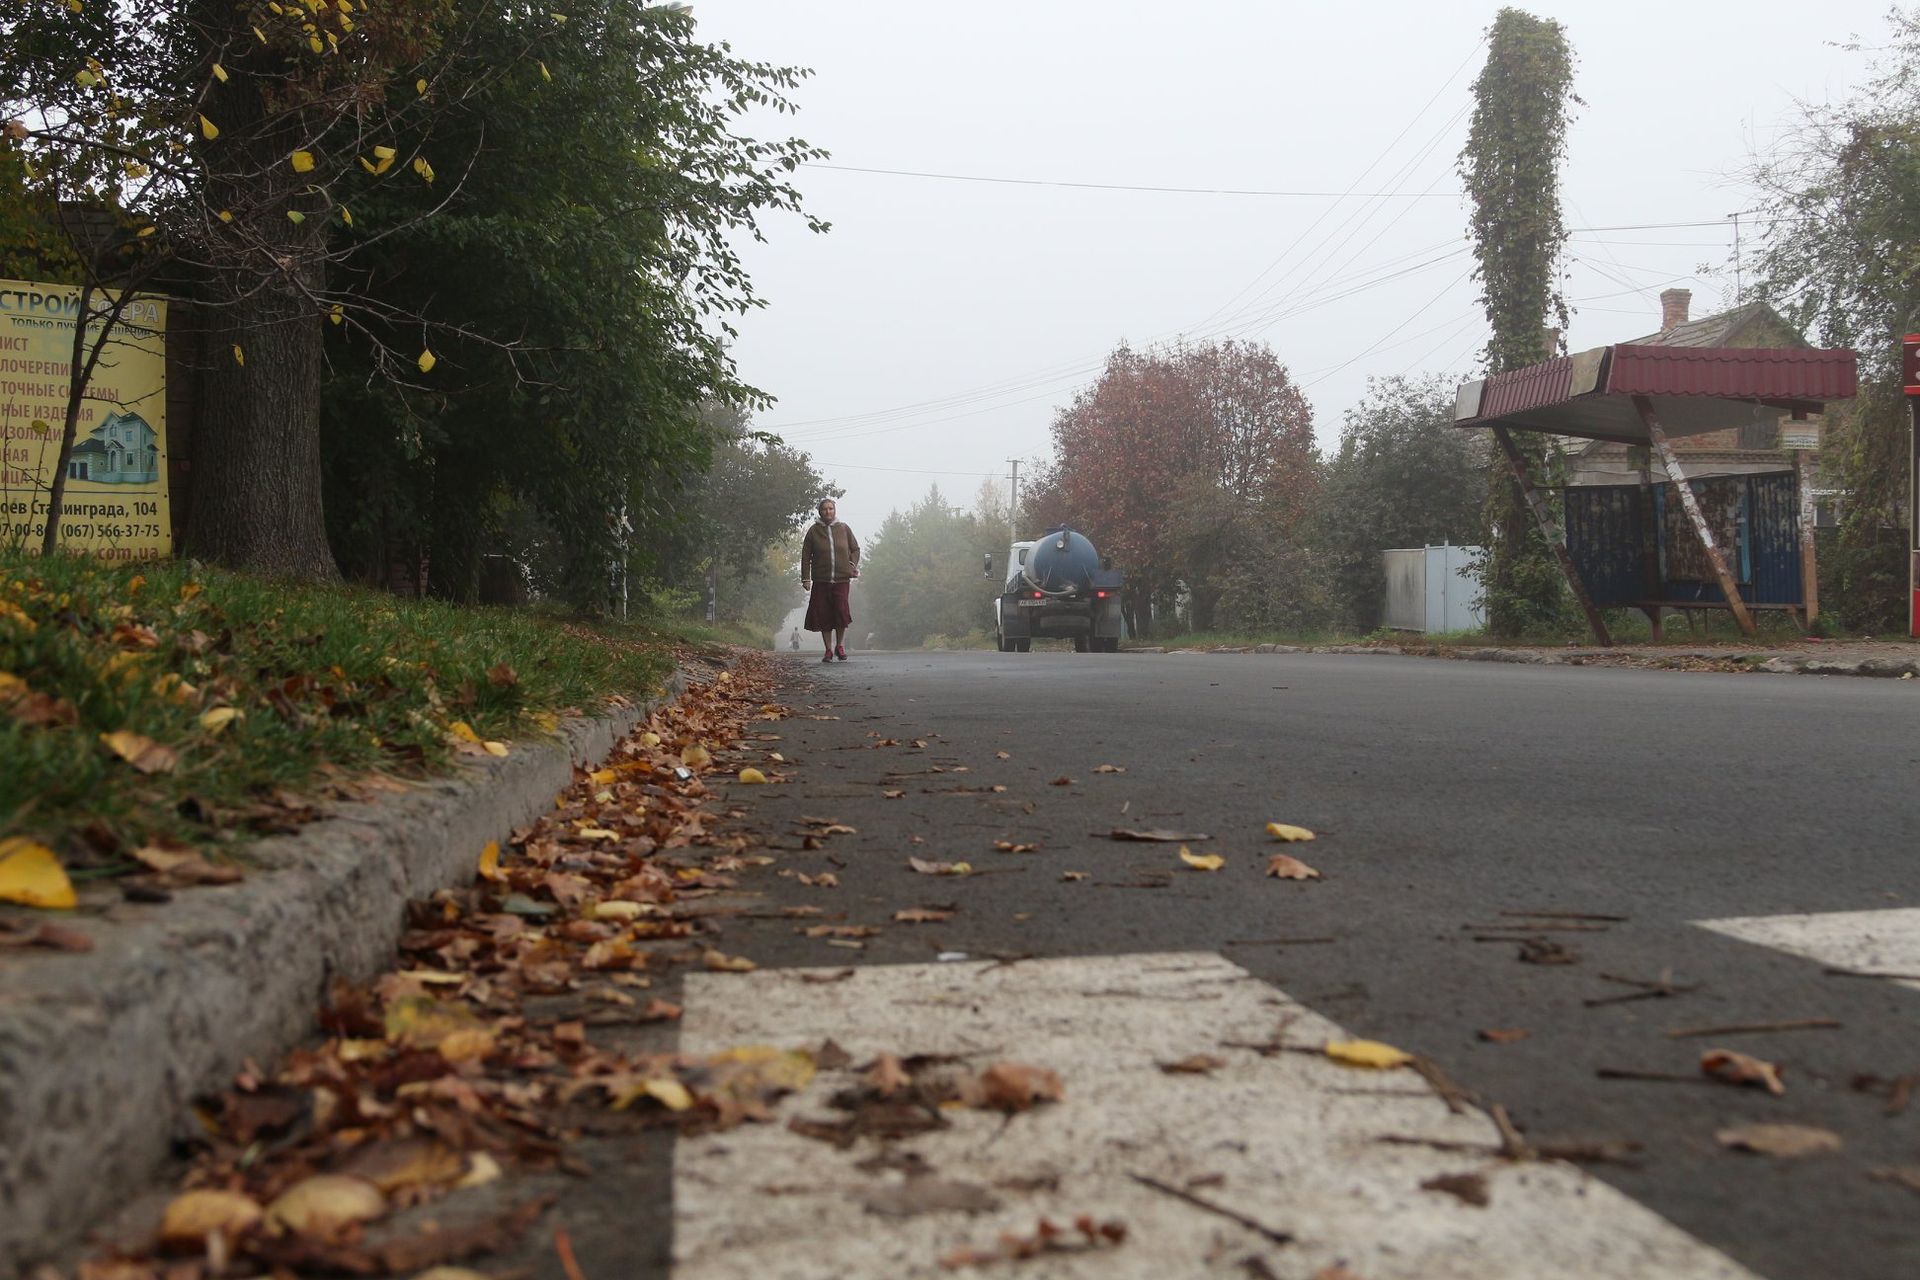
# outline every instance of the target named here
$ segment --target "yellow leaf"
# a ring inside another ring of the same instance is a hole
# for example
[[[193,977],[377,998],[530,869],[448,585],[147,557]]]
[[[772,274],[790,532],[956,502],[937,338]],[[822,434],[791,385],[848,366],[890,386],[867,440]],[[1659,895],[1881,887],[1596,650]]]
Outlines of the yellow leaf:
[[[213,1189],[198,1189],[179,1195],[167,1205],[159,1232],[160,1239],[165,1244],[183,1249],[205,1249],[208,1236],[218,1234],[231,1240],[257,1223],[262,1216],[261,1206],[249,1197],[239,1192]]]
[[[324,1236],[334,1234],[347,1225],[378,1217],[386,1211],[385,1197],[374,1185],[361,1179],[339,1174],[321,1174],[309,1177],[293,1185],[268,1205],[267,1216],[271,1223],[303,1235]]]
[[[430,349],[424,349],[417,360],[417,366],[422,373],[429,373],[436,365],[437,359]]]
[[[84,88],[91,88],[100,82],[91,70],[82,69],[74,77],[76,83]]]
[[[483,748],[489,755],[500,758],[505,758],[511,753],[505,743],[493,740],[486,740],[481,744]]]
[[[550,82],[552,78],[551,74],[544,61],[539,61],[537,65],[544,80]]]
[[[642,1082],[635,1088],[622,1094],[615,1102],[615,1109],[622,1109],[642,1097],[650,1097],[671,1111],[682,1112],[694,1107],[694,1098],[684,1085],[675,1079],[667,1077],[651,1079]]]
[[[200,126],[204,139],[211,140],[218,138],[220,134],[219,128],[202,113],[199,117]]]
[[[174,751],[143,735],[126,730],[100,734],[100,741],[114,753],[141,772],[147,774],[172,772],[178,761]]]
[[[1379,1069],[1395,1068],[1414,1062],[1414,1056],[1402,1050],[1380,1042],[1367,1040],[1327,1041],[1323,1051],[1328,1058],[1346,1065]]]
[[[228,73],[220,63],[216,62],[212,64],[211,70],[216,79],[223,83],[227,82],[229,78]]]
[[[709,950],[704,953],[703,960],[704,967],[709,971],[742,973],[754,971],[757,967],[752,961],[744,957],[730,956],[716,950]]]
[[[230,210],[220,210],[217,215],[218,219],[223,223],[229,224],[233,222],[234,216]]]
[[[647,746],[659,746],[662,740],[659,734],[651,731],[642,734],[641,739],[642,743]]]
[[[77,898],[71,883],[52,850],[43,845],[21,837],[0,838],[0,900],[49,909],[73,909],[77,904]]]
[[[550,12],[549,15],[557,24],[564,25],[568,20],[568,15],[556,12]]]
[[[475,744],[479,743],[480,739],[475,731],[464,721],[455,721],[448,725],[449,734],[462,741]]]
[[[297,225],[303,223],[305,219],[305,214],[298,210],[288,210],[286,215],[289,220]]]
[[[315,158],[311,152],[306,150],[296,150],[291,153],[290,160],[294,172],[299,173],[311,172],[315,167],[316,163]]]
[[[237,365],[244,367],[245,363],[245,356],[241,345],[236,343],[232,348],[233,359]]]
[[[589,776],[594,783],[601,785],[607,785],[616,781],[618,776],[615,770],[608,768],[603,768],[592,772]]]
[[[430,184],[434,181],[435,175],[432,167],[425,157],[416,155],[412,162],[412,168],[423,180]]]
[[[150,226],[139,229],[136,233],[136,238],[146,238],[155,234],[156,228]]]
[[[764,784],[768,782],[766,775],[756,768],[747,767],[740,770],[738,777],[739,781],[746,784]]]
[[[364,157],[358,157],[358,160],[362,167],[370,174],[378,174],[379,170],[375,166]]]
[[[504,877],[499,868],[500,858],[500,849],[497,841],[489,841],[483,848],[478,864],[478,874],[480,878],[488,880],[499,880]]]
[[[350,228],[353,226],[353,217],[350,210],[343,205],[340,212],[344,225]]]
[[[428,81],[424,78],[416,80],[416,90],[418,95],[426,95],[428,88]]]
[[[623,900],[597,903],[591,912],[593,919],[629,922],[637,919],[647,913],[647,905]]]
[[[1179,855],[1183,862],[1197,870],[1210,872],[1218,870],[1225,865],[1226,860],[1223,856],[1215,854],[1197,855],[1192,853],[1187,846],[1182,845],[1179,850]]]
[[[334,304],[329,313],[329,317],[332,323],[336,325],[341,325],[344,321],[344,310],[342,304]]]
[[[682,763],[692,767],[703,767],[711,762],[711,754],[705,746],[700,744],[693,744],[683,748],[681,755]]]
[[[1276,822],[1268,822],[1265,828],[1266,834],[1278,840],[1290,842],[1311,841],[1316,838],[1315,833],[1305,828]]]
[[[200,725],[211,733],[219,733],[227,727],[235,720],[243,717],[243,712],[231,706],[223,706],[210,709],[200,717]]]
[[[267,37],[259,27],[255,26],[252,29],[258,40],[263,44],[267,42]]]
[[[322,53],[325,47],[319,36],[310,36],[308,41],[311,51],[316,54]]]

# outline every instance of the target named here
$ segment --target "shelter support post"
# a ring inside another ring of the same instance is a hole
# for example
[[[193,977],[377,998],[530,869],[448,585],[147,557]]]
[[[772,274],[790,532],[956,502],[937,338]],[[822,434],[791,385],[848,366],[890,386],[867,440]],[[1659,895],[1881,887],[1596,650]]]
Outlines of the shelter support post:
[[[1655,512],[1651,473],[1651,449],[1632,445],[1628,454],[1636,466],[1639,486],[1639,520],[1642,544],[1641,557],[1642,599],[1655,602],[1661,598],[1661,582],[1658,537],[1658,520]],[[1651,638],[1656,642],[1664,641],[1662,610],[1656,603],[1643,609],[1649,621]]]
[[[1799,504],[1800,529],[1799,534],[1804,626],[1810,631],[1819,618],[1816,541],[1815,537],[1817,516],[1814,489],[1813,454],[1811,450],[1794,450],[1796,485]]]
[[[1612,641],[1604,620],[1590,597],[1571,557],[1563,528],[1555,518],[1527,470],[1524,459],[1506,427],[1495,424],[1492,429],[1541,532],[1552,548],[1570,587],[1583,610],[1598,644],[1610,648]]]
[[[1636,394],[1632,399],[1637,413],[1647,430],[1653,448],[1657,453],[1677,495],[1706,553],[1727,603],[1743,633],[1751,638],[1755,633],[1754,622],[1728,566],[1723,551],[1715,542],[1709,526],[1648,397]]]

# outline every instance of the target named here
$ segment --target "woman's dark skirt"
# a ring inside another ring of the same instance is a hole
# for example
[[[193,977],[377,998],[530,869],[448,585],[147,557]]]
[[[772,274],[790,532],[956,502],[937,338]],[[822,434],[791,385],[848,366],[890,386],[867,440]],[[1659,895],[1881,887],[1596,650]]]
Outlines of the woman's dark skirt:
[[[850,581],[834,582],[814,582],[804,623],[806,631],[823,632],[849,627],[852,620],[850,605]]]

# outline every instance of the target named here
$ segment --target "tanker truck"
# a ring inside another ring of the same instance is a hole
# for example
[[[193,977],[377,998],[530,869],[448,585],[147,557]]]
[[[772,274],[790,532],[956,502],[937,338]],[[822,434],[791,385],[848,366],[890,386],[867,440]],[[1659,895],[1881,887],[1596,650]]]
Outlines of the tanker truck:
[[[1035,637],[1071,639],[1076,652],[1117,652],[1123,628],[1120,601],[1123,576],[1100,557],[1089,539],[1062,524],[1034,541],[1014,542],[1008,555],[1003,591],[996,600],[996,636],[1000,652],[1028,652]],[[984,557],[987,577],[995,575],[991,555]]]

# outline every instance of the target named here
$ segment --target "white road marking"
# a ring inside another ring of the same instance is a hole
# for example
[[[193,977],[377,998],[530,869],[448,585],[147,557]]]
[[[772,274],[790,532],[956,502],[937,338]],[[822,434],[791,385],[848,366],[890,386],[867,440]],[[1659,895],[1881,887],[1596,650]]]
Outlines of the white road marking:
[[[1054,1068],[1066,1083],[1065,1101],[1014,1117],[955,1110],[950,1128],[894,1144],[925,1159],[940,1177],[993,1189],[998,1210],[885,1219],[865,1212],[863,1196],[899,1182],[901,1174],[855,1168],[879,1149],[870,1137],[848,1152],[786,1130],[788,1117],[834,1118],[828,1099],[854,1081],[850,1071],[824,1072],[771,1123],[677,1141],[674,1167],[676,1280],[763,1277],[798,1280],[906,1280],[955,1276],[937,1261],[960,1247],[990,1248],[1003,1232],[1031,1233],[1042,1215],[1063,1226],[1081,1214],[1124,1220],[1131,1233],[1121,1247],[1019,1262],[1019,1280],[1245,1275],[1240,1262],[1252,1254],[1289,1280],[1341,1261],[1366,1280],[1753,1280],[1752,1274],[1604,1183],[1561,1163],[1514,1165],[1482,1155],[1379,1142],[1384,1134],[1493,1145],[1492,1126],[1480,1115],[1453,1116],[1417,1074],[1346,1068],[1315,1054],[1222,1048],[1222,1041],[1265,1042],[1288,1017],[1287,1043],[1312,1047],[1343,1031],[1215,954],[1177,953],[1039,961],[866,967],[841,982],[808,983],[799,970],[688,976],[681,1051],[702,1055],[740,1044],[813,1045],[830,1036],[862,1064],[880,1052],[961,1054],[978,1067],[1004,1058]],[[1286,1246],[1132,1181],[1133,1171],[1182,1187],[1203,1174],[1220,1176],[1198,1193],[1297,1239]],[[1438,1174],[1484,1173],[1492,1204],[1480,1209],[1419,1185]],[[1213,1076],[1166,1075],[1157,1066],[1198,1052],[1228,1059]],[[1007,1189],[1043,1177],[1059,1178],[1052,1191]]]
[[[1870,972],[1920,974],[1920,907],[1719,919],[1694,922],[1699,926],[1747,942],[1780,950],[1834,967]],[[1920,989],[1920,981],[1907,980],[1901,984]]]

